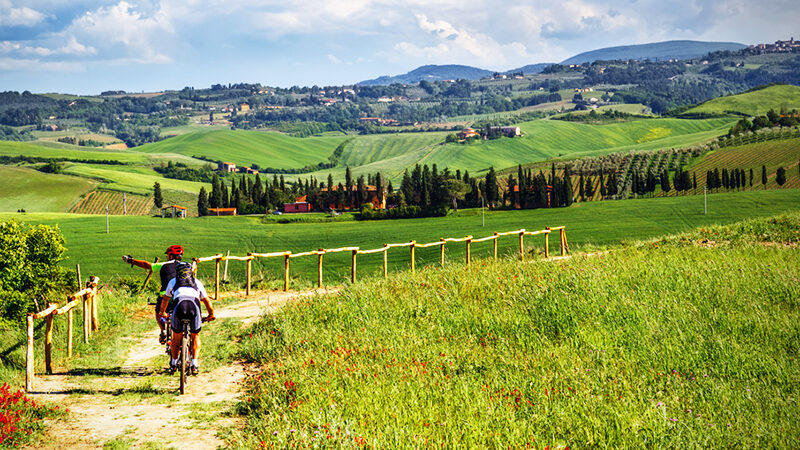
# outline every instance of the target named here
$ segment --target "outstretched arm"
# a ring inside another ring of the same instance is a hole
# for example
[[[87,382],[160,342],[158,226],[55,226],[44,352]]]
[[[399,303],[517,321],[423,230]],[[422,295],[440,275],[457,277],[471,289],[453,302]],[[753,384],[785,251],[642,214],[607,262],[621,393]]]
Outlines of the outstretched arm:
[[[131,255],[126,255],[122,257],[122,258],[125,263],[129,263],[133,266],[139,267],[146,270],[152,270],[152,264],[145,260],[138,260],[131,257]]]

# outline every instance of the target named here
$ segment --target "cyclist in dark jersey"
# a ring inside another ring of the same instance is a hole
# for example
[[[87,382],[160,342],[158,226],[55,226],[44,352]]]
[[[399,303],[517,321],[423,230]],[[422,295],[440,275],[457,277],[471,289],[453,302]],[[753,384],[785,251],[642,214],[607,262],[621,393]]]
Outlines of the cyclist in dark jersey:
[[[171,353],[170,370],[174,372],[177,368],[177,363],[180,350],[180,343],[184,333],[190,333],[191,373],[196,376],[199,371],[199,355],[201,343],[199,334],[202,326],[201,303],[205,305],[208,315],[204,320],[209,321],[215,320],[213,306],[201,281],[194,277],[194,265],[189,263],[176,263],[176,275],[167,285],[165,297],[174,300],[169,304],[174,304],[170,318],[173,335],[171,346]],[[161,317],[167,318],[167,304],[162,301],[160,313]],[[184,329],[182,320],[187,320],[189,324],[188,329]]]
[[[165,293],[167,285],[171,279],[175,278],[176,270],[175,271],[176,263],[182,261],[183,251],[182,245],[173,245],[168,247],[165,253],[167,256],[167,261],[163,262],[153,263],[143,260],[137,260],[128,255],[123,256],[123,261],[130,264],[147,270],[158,271],[160,276],[161,286],[155,308],[155,317],[160,329],[159,342],[162,344],[166,343],[166,321],[159,316],[160,306]]]

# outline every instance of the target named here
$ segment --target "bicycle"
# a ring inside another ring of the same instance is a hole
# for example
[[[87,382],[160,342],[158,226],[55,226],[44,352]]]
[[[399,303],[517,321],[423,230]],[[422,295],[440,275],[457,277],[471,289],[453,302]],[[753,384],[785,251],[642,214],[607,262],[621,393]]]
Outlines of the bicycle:
[[[184,394],[188,376],[191,376],[191,368],[189,356],[190,328],[190,319],[184,319],[181,319],[182,327],[184,331],[181,338],[181,344],[179,361],[180,383],[180,394]],[[200,321],[205,322],[208,321],[206,317],[202,317]]]

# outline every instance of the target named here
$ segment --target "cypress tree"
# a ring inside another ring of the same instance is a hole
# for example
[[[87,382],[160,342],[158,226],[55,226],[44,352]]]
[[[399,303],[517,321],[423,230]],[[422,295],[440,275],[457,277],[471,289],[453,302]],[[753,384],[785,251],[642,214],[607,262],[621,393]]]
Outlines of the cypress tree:
[[[157,208],[162,208],[163,204],[163,199],[160,184],[156,181],[153,186],[153,197],[154,203]]]
[[[660,177],[660,182],[661,188],[663,192],[668,193],[671,189],[669,178],[668,174],[666,170],[663,170]]]
[[[220,180],[217,174],[215,172],[212,179],[212,186],[211,195],[209,199],[209,205],[213,208],[217,208],[221,207],[222,202],[221,195]]]
[[[432,185],[431,174],[427,164],[423,166],[420,182],[420,202],[421,206],[429,206],[431,203]]]
[[[730,189],[730,186],[728,173],[727,169],[723,168],[722,173],[722,184],[726,189]]]
[[[782,186],[786,181],[786,172],[784,168],[780,166],[777,170],[776,175],[776,181],[779,186]]]
[[[601,199],[605,199],[607,193],[604,176],[603,168],[601,165],[599,175],[599,183],[600,189]]]
[[[767,173],[765,165],[762,165],[762,184],[765,188],[765,186],[767,183]]]
[[[579,195],[580,201],[584,201],[585,200],[585,196],[584,179],[583,170],[581,170],[579,174],[578,186],[579,190]]]
[[[587,198],[592,199],[594,195],[594,189],[591,177],[587,175],[586,179],[585,184],[584,192]]]
[[[263,196],[263,186],[259,174],[256,174],[255,181],[252,187],[250,201],[256,205],[260,204]]]
[[[375,185],[376,187],[378,200],[379,204],[383,203],[384,198],[383,185],[383,180],[380,172],[377,172],[375,176]]]
[[[697,186],[697,181],[696,174],[694,171],[692,175],[693,177],[692,185],[695,192],[696,194]]]
[[[281,192],[286,193],[285,179],[284,178],[283,174],[280,175],[279,183]]]
[[[485,199],[488,204],[496,205],[498,198],[498,188],[496,176],[493,166],[491,166],[485,178]]]
[[[225,181],[221,180],[220,186],[221,200],[221,204],[220,202],[221,207],[226,208],[228,208],[230,204],[227,187]]]
[[[750,168],[749,173],[749,186],[752,187],[753,185],[754,172],[752,168]]]
[[[504,204],[506,200],[507,200],[512,208],[516,208],[515,189],[517,184],[512,174],[509,174],[507,180],[507,190],[504,196]]]
[[[206,191],[204,187],[201,187],[198,197],[197,208],[198,206],[198,216],[207,216],[209,211],[208,210],[208,200]]]
[[[387,186],[387,192],[390,194],[392,194],[394,191],[391,180],[389,180]]]
[[[564,206],[570,206],[573,201],[573,193],[571,179],[571,173],[570,166],[566,165],[564,168],[563,191],[563,197],[561,200]],[[555,169],[553,164],[553,175],[555,170]],[[554,176],[554,181],[558,178]],[[555,186],[553,190],[555,192]]]

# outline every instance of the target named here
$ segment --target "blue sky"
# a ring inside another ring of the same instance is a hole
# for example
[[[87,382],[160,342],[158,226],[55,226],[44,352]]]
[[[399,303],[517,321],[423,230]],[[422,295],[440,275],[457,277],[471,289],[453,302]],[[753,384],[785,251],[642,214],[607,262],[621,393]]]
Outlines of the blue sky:
[[[465,64],[491,70],[506,70],[538,62],[557,62],[578,53],[603,47],[680,39],[758,43],[800,36],[800,10],[794,1],[635,0],[617,1],[591,0],[469,0],[312,0],[290,1],[266,0],[115,0],[0,0],[0,90],[96,94],[104,90],[119,89],[134,92],[209,86],[215,83],[249,82],[272,86],[349,84],[383,75],[401,74],[425,64]]]

